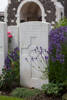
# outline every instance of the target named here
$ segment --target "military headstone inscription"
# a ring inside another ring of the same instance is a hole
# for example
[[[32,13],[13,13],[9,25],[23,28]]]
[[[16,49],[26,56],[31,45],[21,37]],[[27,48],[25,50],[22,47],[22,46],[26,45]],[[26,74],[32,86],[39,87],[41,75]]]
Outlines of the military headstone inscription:
[[[33,22],[34,21],[30,22],[21,23],[19,27],[20,37],[20,81],[21,85],[27,86],[28,87],[41,88],[42,84],[46,83],[44,84],[48,83],[48,79],[42,79],[42,73],[41,69],[45,68],[43,69],[45,69],[47,65],[46,64],[45,62],[43,67],[43,65],[40,66],[39,60],[35,62],[37,63],[33,62],[35,61],[30,61],[32,60],[38,56],[38,53],[35,53],[33,50],[38,47],[42,47],[47,50],[48,50],[48,34],[50,30],[50,24],[45,22],[46,23],[38,22],[39,21]],[[39,56],[40,61],[41,60],[41,56]]]

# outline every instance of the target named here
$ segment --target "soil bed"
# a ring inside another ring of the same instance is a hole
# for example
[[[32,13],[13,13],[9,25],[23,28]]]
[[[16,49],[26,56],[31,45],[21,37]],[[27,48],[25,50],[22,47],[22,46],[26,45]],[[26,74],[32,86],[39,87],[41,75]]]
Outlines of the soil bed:
[[[61,97],[59,96],[55,97],[57,96],[49,96],[45,94],[39,94],[33,97],[28,98],[27,100],[62,100],[62,97],[61,99],[62,95]]]
[[[38,94],[34,96],[28,98],[24,98],[24,100],[62,100],[62,94],[61,96],[57,96],[47,95],[46,94],[41,92],[41,93]],[[10,96],[11,91],[1,91],[0,95],[1,93],[1,95]],[[21,87],[20,86],[20,88],[21,88]]]

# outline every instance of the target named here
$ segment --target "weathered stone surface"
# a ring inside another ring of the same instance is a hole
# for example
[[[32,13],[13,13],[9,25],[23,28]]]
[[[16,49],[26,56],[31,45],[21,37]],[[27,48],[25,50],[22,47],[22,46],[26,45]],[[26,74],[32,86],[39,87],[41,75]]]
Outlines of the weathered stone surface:
[[[41,66],[38,64],[41,64],[37,62],[37,64],[33,63],[31,63],[33,62],[29,60],[31,59],[30,56],[34,57],[32,56],[35,56],[36,58],[37,54],[33,54],[33,52],[32,52],[36,47],[36,46],[40,47],[40,46],[47,50],[48,50],[48,34],[50,30],[50,24],[48,23],[44,23],[36,21],[37,22],[27,22],[20,24],[19,28],[21,29],[19,29],[20,35],[20,81],[21,85],[23,85],[29,87],[42,88],[40,87],[44,84],[47,84],[48,83],[48,79],[42,80],[42,72],[41,72],[43,69],[44,68],[45,70],[46,64],[44,61],[44,67],[42,64]],[[25,58],[26,58],[31,62],[27,62]],[[40,71],[38,67],[39,67],[39,65],[41,69]],[[46,54],[45,55],[46,57]]]
[[[7,32],[7,24],[3,22],[0,22],[0,75],[2,73],[2,69],[4,66],[5,57],[7,56],[8,50],[8,39],[7,35],[8,37]]]

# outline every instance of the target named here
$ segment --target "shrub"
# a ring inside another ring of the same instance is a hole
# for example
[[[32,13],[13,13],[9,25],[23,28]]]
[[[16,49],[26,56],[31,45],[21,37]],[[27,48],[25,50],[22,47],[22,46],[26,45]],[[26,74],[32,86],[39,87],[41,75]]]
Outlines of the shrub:
[[[49,55],[49,80],[52,82],[57,82],[55,83],[59,82],[60,83],[65,81],[66,79],[67,81],[67,27],[59,27],[61,28],[54,29],[50,32],[49,37],[49,42],[50,40],[49,45],[49,53],[48,51]]]
[[[22,98],[26,98],[29,97],[34,96],[40,93],[40,90],[36,89],[32,89],[24,88],[16,88],[13,92],[12,90],[11,96],[16,97]]]
[[[56,23],[55,28],[58,28],[62,26],[67,26],[67,19],[65,18],[61,20],[60,19],[59,23]]]
[[[0,77],[0,89],[4,90],[9,89],[7,90],[11,89],[16,86],[19,85],[19,78],[20,80],[19,75],[19,49],[17,48],[15,48],[14,51],[10,52],[6,58],[5,61],[5,65],[2,71],[2,75]]]
[[[63,85],[67,91],[67,81],[66,79],[63,83]]]
[[[42,87],[42,91],[47,94],[49,95],[53,95],[57,96],[60,95],[60,91],[64,90],[63,89],[63,88],[62,84],[48,83],[50,84],[44,84]]]

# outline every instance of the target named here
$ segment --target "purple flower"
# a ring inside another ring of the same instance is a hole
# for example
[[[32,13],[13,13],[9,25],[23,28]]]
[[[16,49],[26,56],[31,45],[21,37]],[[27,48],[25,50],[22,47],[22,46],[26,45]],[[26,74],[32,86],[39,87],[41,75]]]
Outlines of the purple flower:
[[[5,60],[5,66],[8,68],[12,67],[11,66],[11,61],[9,57],[7,56]]]
[[[62,44],[64,43],[65,39],[65,34],[67,34],[67,27],[65,26],[66,27],[62,27],[55,29],[51,30],[49,34],[49,56],[53,57],[51,58],[53,62],[54,57],[56,60],[54,61],[58,60],[59,62],[63,62],[61,61],[60,60],[65,57],[62,57],[63,54],[62,53]],[[56,55],[56,59],[55,57]],[[63,61],[64,61],[65,60],[63,60]]]
[[[48,60],[48,56],[45,56],[45,59]]]
[[[12,61],[16,61],[15,62],[19,60],[19,54],[18,56],[19,50],[19,48],[15,48],[14,51],[10,52],[6,58],[5,61],[5,65],[6,69],[10,69],[11,67],[11,65]]]
[[[53,63],[56,62],[56,58],[52,56],[51,59]]]
[[[64,63],[64,59],[60,59],[60,63],[63,64]]]

